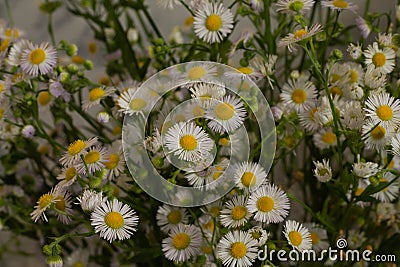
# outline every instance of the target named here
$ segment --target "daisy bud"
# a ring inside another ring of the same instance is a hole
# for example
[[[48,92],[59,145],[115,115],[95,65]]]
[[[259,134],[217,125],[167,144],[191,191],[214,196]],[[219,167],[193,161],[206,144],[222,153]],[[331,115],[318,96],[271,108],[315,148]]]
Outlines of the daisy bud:
[[[94,66],[92,61],[90,60],[85,60],[84,64],[82,65],[84,66],[86,70],[92,70]]]
[[[392,38],[392,44],[396,46],[396,47],[400,47],[400,34],[394,34]]]
[[[97,121],[101,124],[105,124],[109,122],[109,118],[110,118],[109,114],[106,112],[99,112],[97,116]]]
[[[334,49],[331,54],[332,59],[336,61],[341,59],[343,58],[343,54],[342,51],[341,51],[338,49]]]
[[[28,125],[24,126],[21,132],[24,137],[30,139],[35,135],[35,128],[31,125]]]
[[[164,164],[164,159],[161,157],[157,156],[153,158],[152,159],[152,163],[156,166],[154,167],[161,168]]]
[[[329,160],[322,159],[322,163],[318,161],[316,163],[314,160],[314,164],[316,168],[314,170],[314,176],[321,182],[328,182],[332,177],[332,170],[329,164]]]
[[[67,67],[68,72],[72,74],[75,74],[79,69],[77,65],[73,64],[69,64]]]
[[[293,70],[290,74],[290,78],[294,79],[298,79],[300,76],[300,75],[299,71],[295,70]]]
[[[137,42],[139,37],[137,29],[133,28],[129,28],[129,29],[127,33],[127,37],[130,42]]]
[[[75,44],[71,44],[66,47],[66,52],[68,56],[72,56],[71,57],[76,55],[78,50],[77,46]]]
[[[69,80],[70,76],[67,72],[61,72],[59,78],[60,78],[60,82],[65,83]]]
[[[58,255],[51,255],[53,256],[49,256],[46,261],[49,266],[50,267],[61,267],[63,266],[63,262],[62,258]]]
[[[102,183],[102,179],[100,178],[95,177],[95,178],[90,179],[89,183],[89,187],[92,189],[94,189],[100,187],[101,183]]]

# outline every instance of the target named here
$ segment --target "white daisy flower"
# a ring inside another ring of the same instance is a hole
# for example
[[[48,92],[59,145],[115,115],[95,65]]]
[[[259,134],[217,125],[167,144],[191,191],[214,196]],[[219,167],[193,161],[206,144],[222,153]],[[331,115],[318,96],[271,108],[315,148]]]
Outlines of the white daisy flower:
[[[186,261],[200,253],[200,249],[202,242],[202,237],[201,232],[199,228],[193,225],[186,225],[180,224],[173,227],[169,233],[169,236],[162,241],[162,250],[166,258],[172,261],[181,262]]]
[[[123,91],[117,100],[118,112],[121,113],[125,114],[130,115],[136,114],[141,112],[147,107],[150,102],[151,104],[152,97],[148,94],[141,93],[137,93],[137,88],[127,88],[129,89]]]
[[[362,131],[363,141],[364,141],[367,148],[370,148],[378,150],[384,149],[386,145],[390,143],[391,139],[394,134],[394,129],[391,127],[384,127],[371,120],[368,120],[364,126],[363,124]]]
[[[205,115],[206,118],[211,120],[207,125],[214,131],[222,133],[227,132],[229,133],[241,127],[247,115],[247,113],[243,103],[241,99],[230,95],[223,97],[220,101],[216,100],[211,100],[207,108]]]
[[[190,87],[191,97],[194,98],[199,98],[202,100],[209,100],[210,98],[215,99],[220,99],[225,95],[226,91],[223,85],[204,83],[196,83]]]
[[[89,149],[89,151],[84,154],[83,158],[84,162],[81,162],[76,165],[77,169],[80,174],[84,174],[88,175],[88,173],[93,174],[97,171],[101,170],[105,167],[104,162],[105,164],[105,155],[107,154],[107,150],[105,147],[97,146]]]
[[[364,84],[370,88],[372,89],[376,89],[377,92],[379,88],[384,88],[387,82],[386,75],[386,74],[381,73],[378,69],[372,68],[367,68],[364,78]],[[371,91],[371,94],[377,94],[373,92],[375,91]]]
[[[197,64],[188,66],[188,67],[183,74],[182,79],[192,81],[205,81],[209,79],[211,77],[216,75],[217,74],[217,70],[216,66],[208,63],[200,63],[202,64]]]
[[[161,229],[164,233],[168,233],[172,228],[179,224],[184,224],[188,223],[188,214],[186,209],[180,208],[175,207],[164,204],[158,208],[156,217],[157,223],[157,224]]]
[[[358,155],[358,162],[354,163],[353,164],[353,172],[356,176],[364,178],[368,178],[375,175],[379,172],[379,166],[377,163],[373,162],[362,162],[360,159],[360,155]]]
[[[305,129],[311,133],[314,133],[321,128],[322,125],[321,124],[315,117],[316,112],[318,111],[318,107],[315,106],[315,102],[309,109],[307,109],[299,114],[298,114],[300,122],[300,125],[305,128]]]
[[[357,28],[361,31],[361,35],[365,40],[368,37],[372,29],[372,26],[365,20],[361,17],[360,16],[356,18],[355,17],[355,21]]]
[[[76,168],[73,166],[70,167],[62,169],[60,174],[56,178],[61,181],[59,183],[60,187],[68,187],[73,184],[76,180],[78,176],[78,172]]]
[[[391,145],[392,149],[391,150],[394,155],[398,157],[400,157],[400,133],[396,133],[391,140]]]
[[[82,105],[83,110],[87,111],[89,109],[94,106],[99,104],[101,100],[108,96],[112,95],[115,91],[115,88],[113,87],[108,87],[105,89],[101,87],[97,87],[90,90],[88,95],[88,99],[83,102]]]
[[[321,4],[322,6],[327,7],[328,7],[333,10],[337,10],[340,11],[345,10],[349,10],[355,12],[358,8],[358,6],[353,3],[349,1],[341,0],[329,0],[327,1],[322,1]]]
[[[157,0],[156,2],[159,7],[166,9],[171,9],[171,10],[175,8],[176,6],[181,5],[180,1],[178,0]]]
[[[365,115],[362,107],[359,101],[352,101],[347,103],[346,104],[344,108],[345,112],[343,114],[342,122],[345,127],[353,130],[357,130],[361,129],[361,128],[364,123],[365,119]]]
[[[99,233],[100,236],[111,243],[115,240],[120,240],[129,239],[132,235],[137,229],[138,221],[139,219],[134,210],[129,207],[128,205],[121,202],[116,199],[112,201],[103,202],[98,206],[94,210],[91,215],[91,223],[94,228],[96,233]]]
[[[291,79],[288,83],[284,84],[282,88],[282,92],[280,95],[283,103],[288,109],[296,111],[298,113],[304,112],[306,109],[310,109],[315,100],[317,93],[316,89],[313,83],[307,80],[307,77],[302,77],[296,80]]]
[[[249,79],[247,80],[257,81],[263,78],[263,74],[252,64],[249,65],[245,67],[239,67],[234,70],[226,72],[224,75],[228,78],[233,78],[238,77],[244,80]]]
[[[280,189],[275,185],[265,184],[251,194],[247,206],[250,213],[255,213],[254,220],[267,223],[277,223],[282,222],[287,215],[290,208],[290,203],[288,198],[285,192]]]
[[[158,129],[156,128],[154,128],[154,129],[151,136],[146,137],[145,142],[146,149],[150,151],[155,154],[156,153],[162,148],[162,138],[160,133]]]
[[[252,266],[252,264],[255,260],[257,256],[258,247],[257,246],[257,241],[253,239],[251,235],[247,232],[241,231],[233,231],[229,232],[221,238],[217,246],[217,257],[220,258],[225,266],[238,266],[245,267]]]
[[[332,179],[332,170],[329,164],[329,159],[327,160],[323,159],[322,162],[322,163],[318,161],[313,161],[315,168],[313,171],[314,176],[318,179],[318,181],[325,183]]]
[[[49,111],[50,107],[53,103],[53,98],[49,91],[45,90],[44,91],[40,91],[37,96],[37,102],[40,111]]]
[[[292,46],[299,42],[307,39],[323,31],[321,26],[320,24],[316,24],[309,28],[307,26],[304,28],[297,29],[294,33],[290,33],[285,37],[281,39],[278,43],[278,47],[282,47],[287,46],[289,51],[291,52],[296,49]]]
[[[52,71],[57,62],[57,51],[48,43],[41,43],[40,45],[36,45],[29,43],[27,48],[22,52],[21,57],[21,68],[23,72],[32,76],[35,77],[39,75],[44,75]]]
[[[175,154],[180,159],[187,161],[198,161],[204,158],[208,158],[210,153],[213,148],[214,142],[203,129],[192,122],[187,123],[185,122],[181,122],[172,126],[167,132],[165,136],[165,145],[169,152]]]
[[[37,202],[37,204],[34,208],[36,209],[30,214],[33,221],[37,222],[38,219],[42,217],[46,222],[48,221],[46,215],[45,216],[45,211],[58,201],[56,198],[57,194],[58,196],[61,189],[62,188],[56,186],[56,187],[52,188],[51,191],[45,194],[41,195]]]
[[[400,100],[395,98],[391,96],[387,93],[381,93],[381,94],[369,96],[366,102],[365,113],[366,111],[366,116],[371,118],[374,123],[380,123],[381,126],[385,128],[391,127],[396,129],[400,123]]]
[[[248,231],[252,238],[257,241],[257,246],[262,246],[268,241],[269,233],[260,226],[257,225],[250,229]]]
[[[119,140],[114,142],[113,142],[111,146],[106,150],[108,151],[104,158],[104,162],[103,162],[105,167],[108,172],[107,176],[110,179],[119,177],[120,174],[123,173],[125,164],[125,160],[122,153],[122,148],[121,141]]]
[[[200,187],[205,185],[206,186],[206,190],[214,189],[218,184],[213,182],[219,179],[219,178],[223,173],[225,168],[228,166],[229,162],[227,159],[224,159],[218,163],[214,164],[203,170],[198,172],[192,172],[185,174],[185,178],[189,181],[187,182],[194,187]]]
[[[284,230],[283,232],[290,245],[295,249],[296,249],[301,252],[306,250],[310,250],[312,248],[312,244],[311,235],[308,229],[301,224],[293,220],[287,220],[285,223]]]
[[[221,205],[222,205],[220,200],[213,202],[207,205],[202,208],[201,209],[202,213],[211,215],[214,218],[218,219],[221,211],[222,209]]]
[[[12,66],[18,66],[21,64],[21,60],[22,54],[26,49],[28,49],[30,43],[29,41],[25,39],[22,39],[17,42],[13,44],[8,55],[8,59],[7,63]]]
[[[226,202],[225,207],[221,212],[220,215],[220,221],[223,226],[229,228],[236,228],[245,225],[248,221],[252,214],[249,212],[247,207],[246,206],[247,198],[244,196],[234,196],[230,201]]]
[[[324,149],[336,146],[337,144],[337,139],[336,135],[332,130],[331,128],[322,128],[322,129],[313,135],[313,141],[316,147],[320,149]]]
[[[380,178],[379,176],[379,182],[382,183],[390,183],[389,185],[380,191],[376,193],[371,195],[373,197],[382,202],[387,203],[391,202],[397,198],[398,198],[399,192],[399,186],[398,177],[393,174],[389,172],[384,172]]]
[[[99,206],[103,203],[107,201],[107,197],[103,197],[103,193],[101,191],[99,192],[93,191],[95,190],[85,189],[81,195],[82,196],[77,197],[78,203],[75,203],[80,205],[83,211],[88,212],[92,212]]]
[[[362,49],[361,45],[358,44],[360,43],[354,44],[355,43],[350,43],[348,46],[346,51],[347,51],[352,59],[357,60],[362,54]]]
[[[62,222],[64,224],[68,224],[72,221],[71,217],[72,213],[71,204],[71,195],[65,190],[60,190],[56,196],[55,197],[54,209],[58,221]]]
[[[60,157],[60,162],[64,167],[68,167],[77,163],[80,161],[80,156],[86,153],[86,149],[96,144],[97,142],[97,137],[95,137],[87,140],[83,140],[79,139],[75,141],[68,146],[67,150],[61,158]]]
[[[203,230],[203,234],[204,234],[206,238],[212,238],[213,234],[215,235],[217,230],[215,226],[214,219],[211,215],[205,214],[204,214],[198,218],[199,225],[202,230]]]
[[[365,60],[365,64],[369,67],[371,67],[378,70],[382,73],[385,74],[391,73],[393,71],[395,64],[395,57],[396,57],[395,53],[392,48],[386,47],[382,48],[384,49],[380,49],[378,44],[379,43],[375,42],[373,44],[368,46],[366,51],[364,51]]]
[[[233,27],[233,16],[232,12],[228,9],[224,7],[222,3],[214,3],[206,2],[199,9],[195,11],[194,20],[194,30],[196,35],[205,42],[210,43],[220,42],[232,31]]]
[[[329,245],[327,232],[325,229],[318,225],[314,223],[305,223],[304,226],[309,229],[309,230],[311,237],[312,245],[312,249],[316,251],[317,252],[319,252],[323,250],[328,249]]]
[[[238,163],[234,168],[234,178],[238,187],[241,188],[248,190],[256,188],[260,185],[266,181],[267,174],[265,170],[262,166],[255,162],[241,162],[243,163]]]
[[[299,14],[297,13],[303,14],[305,13],[313,7],[315,1],[313,0],[279,0],[276,4],[276,11],[278,12],[282,12],[287,13],[292,15]]]

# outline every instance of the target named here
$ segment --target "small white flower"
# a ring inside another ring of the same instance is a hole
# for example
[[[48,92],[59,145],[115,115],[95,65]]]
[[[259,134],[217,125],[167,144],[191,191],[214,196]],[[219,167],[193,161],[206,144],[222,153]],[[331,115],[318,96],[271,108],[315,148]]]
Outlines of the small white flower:
[[[373,149],[380,150],[385,148],[385,146],[389,144],[391,139],[394,134],[394,129],[391,127],[384,127],[371,120],[368,120],[365,125],[362,126],[362,133],[363,139],[367,148],[371,148]]]
[[[337,138],[335,133],[329,128],[322,128],[322,129],[313,135],[313,141],[317,148],[318,147],[320,149],[325,149],[336,146],[337,144]]]
[[[379,125],[385,128],[389,128],[390,127],[396,129],[400,123],[400,100],[395,98],[391,96],[387,93],[381,93],[381,94],[369,96],[366,102],[365,112],[367,117],[371,118],[372,122],[376,124],[376,123],[380,123]]]
[[[371,162],[364,162],[360,161],[360,157],[358,154],[358,161],[357,163],[353,163],[353,173],[359,177],[366,178],[368,178],[375,175],[379,172],[379,166],[377,163]]]
[[[267,175],[267,174],[264,168],[259,164],[255,162],[243,162],[237,164],[234,169],[234,178],[238,187],[241,188],[248,190],[256,188],[265,182]]]
[[[98,206],[94,210],[91,215],[91,223],[94,228],[96,233],[99,233],[100,236],[111,243],[115,240],[120,240],[129,239],[137,229],[136,227],[139,219],[134,210],[129,207],[128,205],[121,202],[116,199],[112,201],[103,202]]]
[[[156,221],[157,219],[157,224],[161,229],[164,233],[168,233],[171,229],[179,224],[186,224],[188,221],[188,214],[186,209],[180,208],[175,207],[165,204],[161,206],[160,206],[158,210],[157,209]]]
[[[269,235],[269,233],[260,226],[257,225],[250,229],[249,229],[248,233],[250,234],[253,239],[257,241],[257,246],[262,246],[267,242]]]
[[[113,87],[109,87],[105,89],[101,87],[96,87],[94,88],[93,88],[89,91],[88,98],[87,100],[83,101],[82,105],[83,110],[85,110],[86,111],[94,106],[99,104],[101,100],[108,96],[110,96],[115,92],[115,88]]]
[[[232,30],[233,26],[233,16],[232,12],[228,9],[224,7],[222,3],[215,3],[205,2],[199,9],[195,11],[194,22],[193,24],[195,33],[199,38],[208,43],[218,43],[222,41]]]
[[[110,117],[108,113],[106,112],[99,112],[97,115],[97,121],[101,124],[107,124],[109,121]]]
[[[303,76],[295,80],[291,79],[288,83],[284,84],[282,88],[282,92],[280,95],[284,105],[290,110],[295,111],[299,113],[303,112],[311,107],[314,102],[317,95],[317,91],[313,83],[307,80],[307,77]]]
[[[285,192],[274,185],[268,184],[263,185],[250,195],[247,206],[250,213],[254,213],[254,220],[262,222],[271,223],[277,223],[282,222],[287,215],[290,208],[290,203],[288,198]]]
[[[21,67],[22,71],[30,75],[35,77],[39,75],[44,75],[52,71],[57,62],[57,53],[55,49],[48,43],[41,43],[40,45],[36,45],[29,43],[27,48],[22,52],[21,57]]]
[[[387,203],[391,202],[397,198],[399,194],[399,186],[398,177],[397,177],[393,174],[389,172],[384,172],[380,178],[379,176],[379,182],[382,183],[389,183],[389,185],[380,191],[376,193],[371,195],[373,197],[382,202]]]
[[[93,174],[97,171],[101,170],[105,167],[104,162],[105,164],[105,155],[107,154],[107,150],[105,147],[97,146],[89,149],[89,151],[84,154],[83,157],[84,162],[81,161],[81,162],[76,165],[76,167],[79,173],[88,175],[88,173]]]
[[[313,170],[314,175],[318,180],[319,181],[324,183],[329,181],[332,177],[332,170],[329,164],[329,159],[327,160],[323,159],[322,162],[322,163],[318,161],[313,161],[313,162],[315,166],[314,172]]]
[[[357,27],[361,32],[362,37],[365,39],[367,38],[371,31],[371,27],[367,22],[367,21],[363,19],[363,18],[359,16],[360,17],[355,18],[355,22]]]
[[[240,226],[242,226],[247,223],[252,214],[248,211],[248,209],[246,205],[247,200],[245,196],[235,196],[229,201],[225,204],[225,208],[221,211],[220,216],[220,220],[222,225],[228,228],[236,228]]]
[[[292,15],[299,14],[297,13],[303,14],[305,13],[313,7],[315,1],[313,0],[278,0],[276,4],[276,11],[279,12],[283,12]]]
[[[375,42],[373,44],[368,46],[366,51],[364,51],[365,60],[365,64],[369,67],[379,70],[380,73],[386,74],[390,73],[393,71],[395,64],[395,57],[396,57],[395,53],[392,48],[386,47],[382,48],[384,49],[379,48],[378,44],[379,43]]]
[[[221,259],[225,267],[226,266],[236,266],[247,267],[252,265],[252,262],[254,262],[257,256],[257,241],[253,239],[251,235],[247,232],[241,231],[232,231],[234,232],[229,232],[224,236],[222,237],[217,246],[217,257]]]
[[[323,6],[331,8],[332,10],[336,10],[340,11],[345,10],[349,10],[355,12],[358,8],[356,5],[349,1],[341,0],[329,0],[327,1],[322,1],[321,4]]]
[[[309,230],[312,242],[312,249],[318,252],[329,248],[328,236],[326,230],[320,226],[314,223],[306,223],[303,225],[309,229]]]
[[[285,222],[284,230],[283,232],[290,245],[301,252],[306,250],[310,250],[312,248],[312,244],[311,235],[308,229],[302,225],[302,224],[292,220],[289,220]]]
[[[323,27],[319,24],[315,24],[317,25],[314,25],[309,28],[306,26],[305,28],[301,28],[297,29],[294,33],[290,33],[285,37],[281,39],[278,43],[278,47],[280,47],[287,46],[289,51],[292,52],[296,49],[292,46],[299,42],[307,39],[323,31],[322,28]]]
[[[344,126],[350,129],[357,130],[361,129],[361,128],[364,123],[365,117],[364,112],[359,101],[352,101],[345,104],[344,110],[347,111],[343,113],[343,117],[342,121]]]
[[[362,49],[361,45],[357,44],[350,43],[347,49],[347,51],[351,57],[352,59],[357,60],[362,54]]]
[[[87,212],[91,212],[107,200],[107,198],[103,197],[103,196],[102,192],[97,192],[93,190],[85,189],[81,195],[82,196],[77,197],[78,203],[75,204],[80,204],[81,207],[83,211]]]
[[[35,128],[31,125],[26,125],[22,128],[21,132],[24,137],[28,139],[34,138],[33,137],[35,134]]]
[[[201,232],[199,228],[193,225],[186,225],[180,224],[173,227],[169,233],[169,236],[162,241],[162,250],[166,258],[172,261],[181,262],[186,261],[200,253],[200,247],[202,243],[202,236]]]

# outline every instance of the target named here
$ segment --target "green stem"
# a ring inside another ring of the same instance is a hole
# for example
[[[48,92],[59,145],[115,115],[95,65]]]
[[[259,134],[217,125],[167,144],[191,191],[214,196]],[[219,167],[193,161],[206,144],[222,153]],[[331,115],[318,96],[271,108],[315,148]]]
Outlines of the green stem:
[[[9,21],[12,27],[14,24],[14,22],[11,10],[9,5],[9,1],[7,0],[5,0],[5,2],[7,13],[9,20]]]
[[[56,46],[56,43],[55,39],[54,32],[52,24],[52,14],[49,14],[48,17],[48,30],[51,40],[53,46]]]
[[[270,11],[271,1],[269,0],[264,0],[264,12],[265,26],[265,30],[264,39],[268,45],[268,53],[271,54],[275,54],[276,52],[275,42],[272,36],[271,29],[271,20]]]

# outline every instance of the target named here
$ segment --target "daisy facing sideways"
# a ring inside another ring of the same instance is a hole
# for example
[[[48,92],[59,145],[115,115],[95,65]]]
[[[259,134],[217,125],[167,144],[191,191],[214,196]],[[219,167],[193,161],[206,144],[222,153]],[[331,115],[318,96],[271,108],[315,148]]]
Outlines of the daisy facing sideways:
[[[283,232],[289,244],[295,249],[296,249],[301,252],[305,250],[310,250],[312,247],[312,242],[311,235],[308,229],[300,223],[297,222],[293,220],[289,220],[285,222],[284,230]]]

